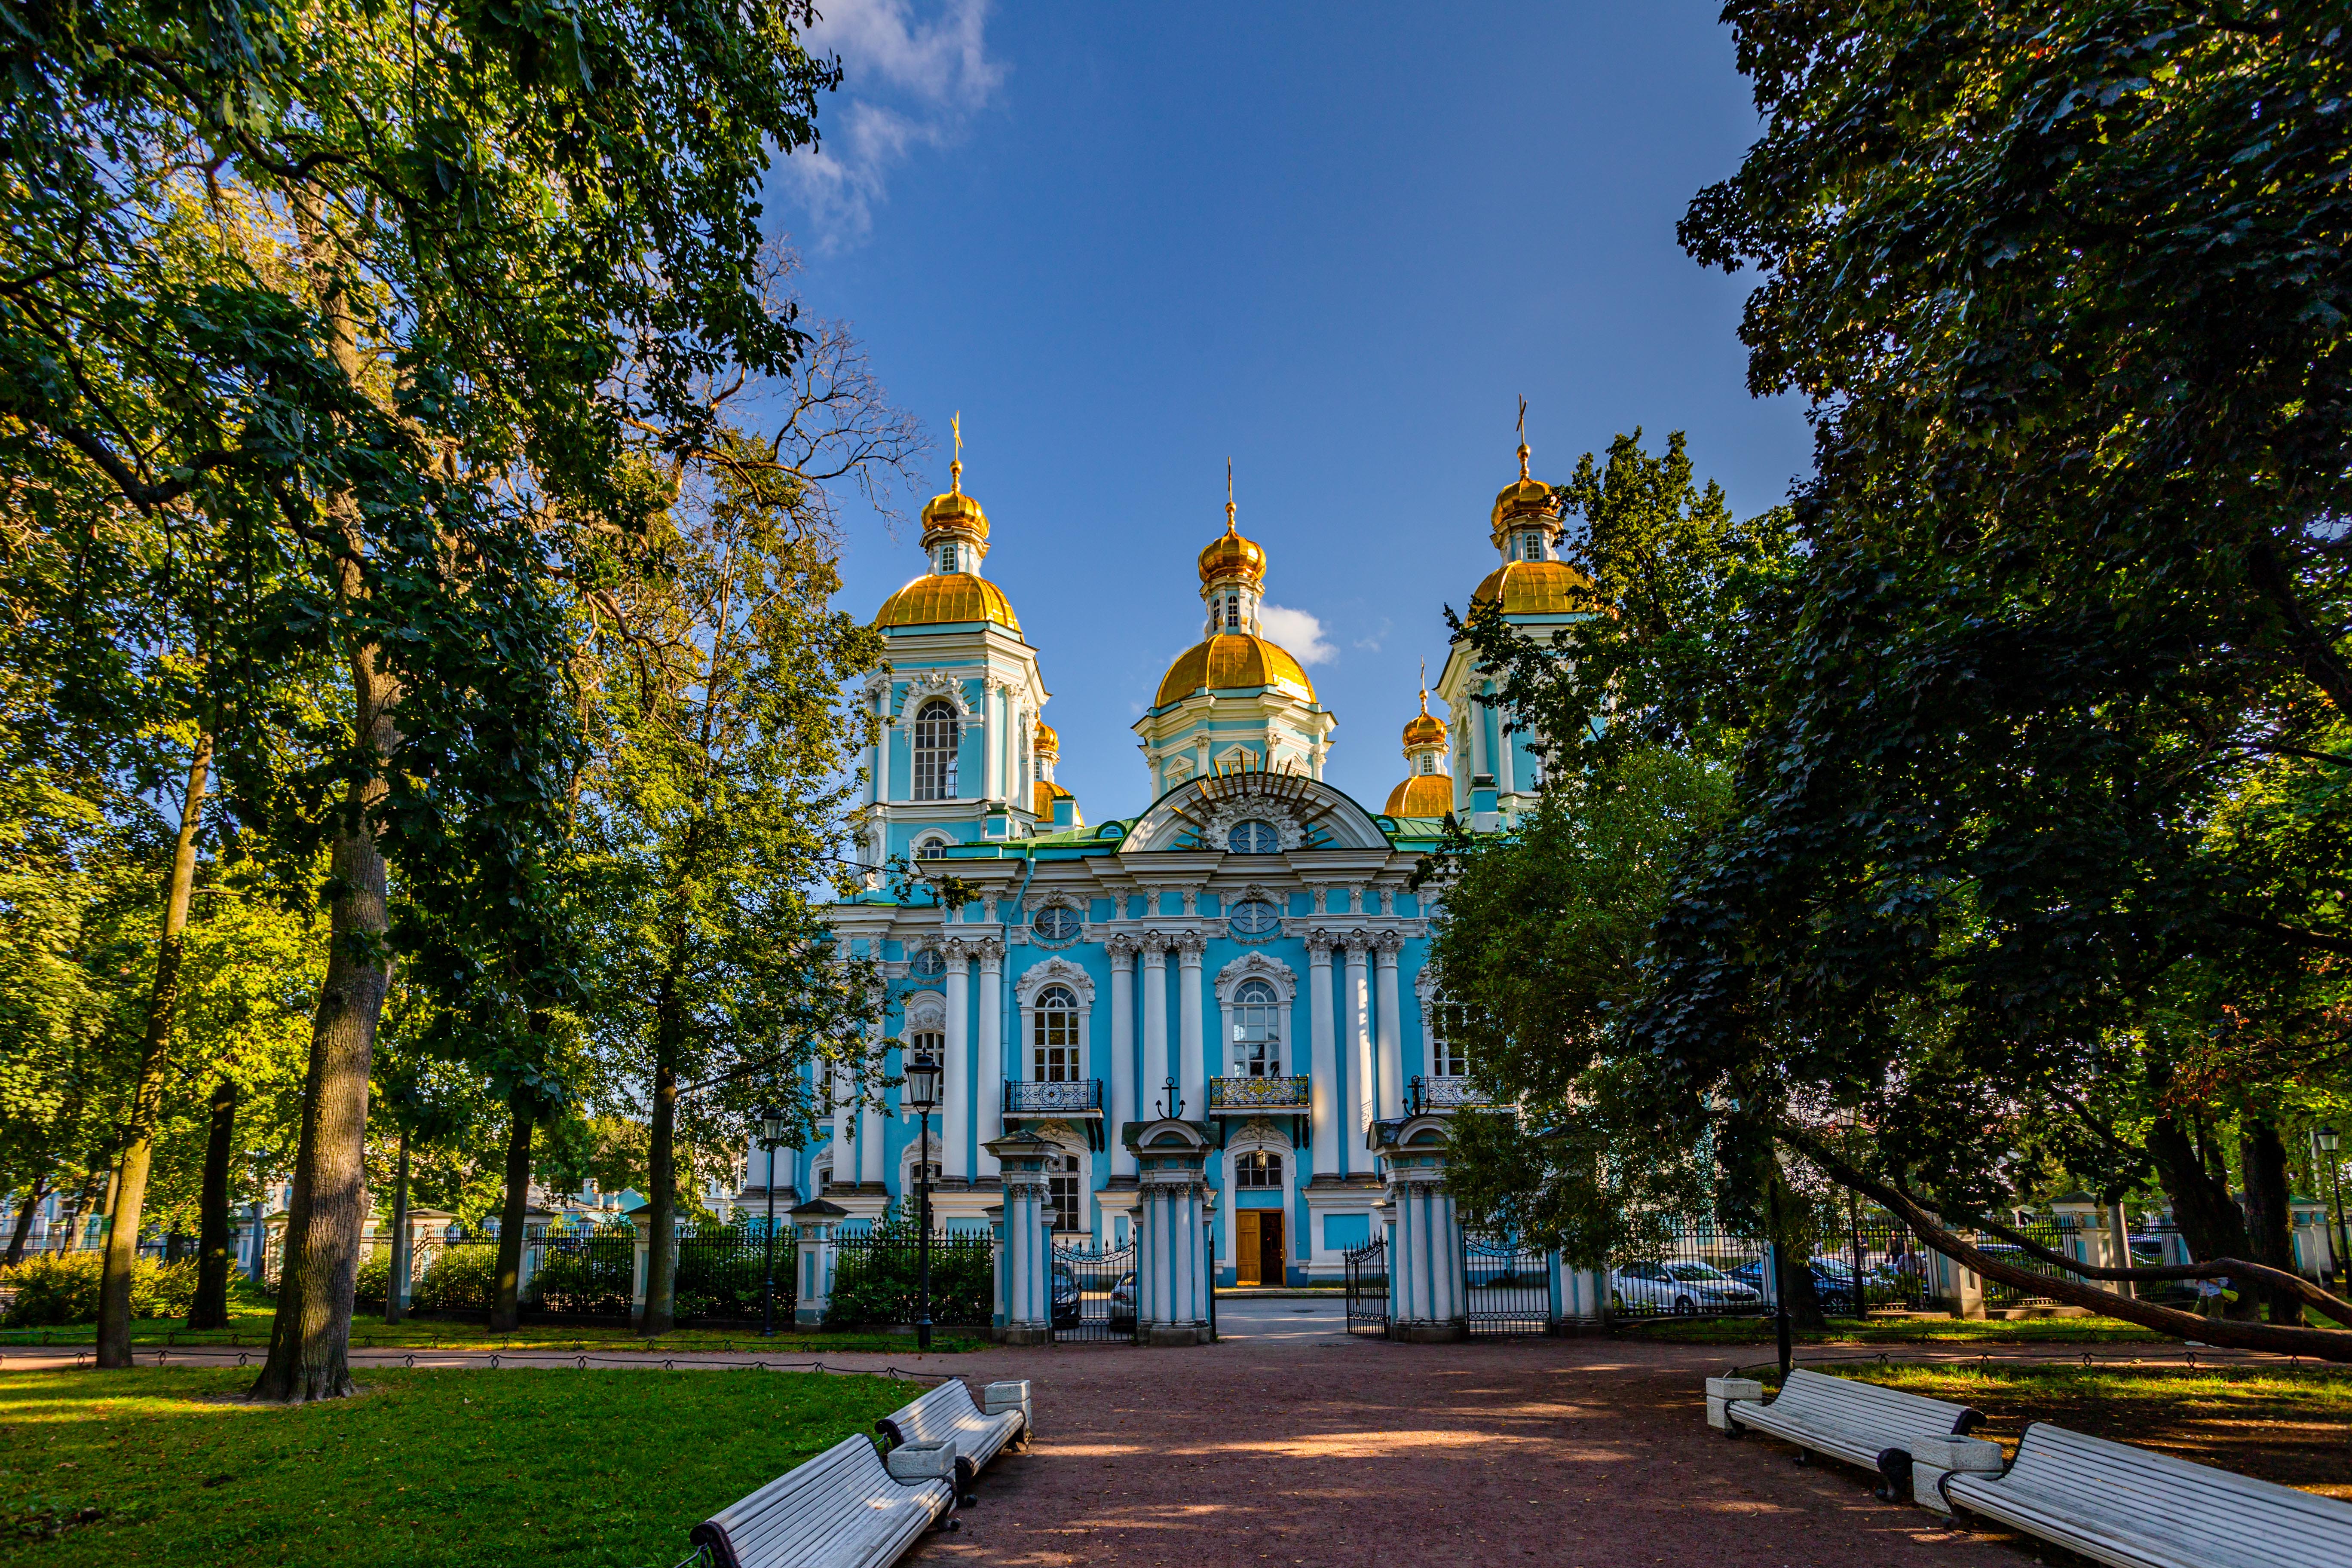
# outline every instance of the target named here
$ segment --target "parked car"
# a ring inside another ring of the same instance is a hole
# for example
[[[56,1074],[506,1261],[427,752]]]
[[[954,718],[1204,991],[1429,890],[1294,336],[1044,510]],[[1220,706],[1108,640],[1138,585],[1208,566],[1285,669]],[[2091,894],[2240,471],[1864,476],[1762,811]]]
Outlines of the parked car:
[[[1611,1281],[1612,1310],[1624,1313],[1671,1311],[1687,1315],[1706,1311],[1742,1310],[1754,1308],[1761,1302],[1760,1291],[1705,1263],[1693,1261],[1638,1261],[1612,1271]]]
[[[1817,1294],[1826,1297],[1843,1297],[1851,1294],[1851,1271],[1838,1260],[1817,1257],[1809,1260],[1808,1267]],[[1761,1294],[1766,1287],[1766,1261],[1761,1258],[1744,1260],[1725,1270],[1727,1277]]]
[[[1108,1321],[1111,1328],[1132,1330],[1136,1327],[1138,1318],[1137,1299],[1137,1275],[1130,1270],[1117,1280],[1111,1289]]]
[[[1082,1311],[1082,1290],[1075,1271],[1066,1264],[1055,1263],[1052,1272],[1051,1300],[1052,1321],[1055,1327],[1075,1326],[1079,1322]]]

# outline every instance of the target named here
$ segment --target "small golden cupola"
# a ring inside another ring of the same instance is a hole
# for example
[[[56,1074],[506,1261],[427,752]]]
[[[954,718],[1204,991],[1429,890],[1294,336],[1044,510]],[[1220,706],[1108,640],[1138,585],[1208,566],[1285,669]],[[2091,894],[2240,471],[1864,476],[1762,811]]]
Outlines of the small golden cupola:
[[[992,622],[1019,633],[1019,624],[1003,593],[981,574],[982,563],[989,550],[990,525],[981,504],[961,491],[960,413],[952,422],[956,442],[949,490],[931,499],[922,509],[922,545],[931,568],[887,599],[874,624],[878,627]]]
[[[1033,746],[1035,782],[1033,792],[1033,812],[1041,822],[1065,826],[1083,826],[1083,819],[1077,815],[1074,795],[1053,781],[1058,756],[1058,737],[1055,731],[1040,719],[1034,727]],[[1057,808],[1059,803],[1069,803],[1066,814]]]
[[[1213,637],[1222,633],[1260,635],[1259,608],[1265,575],[1266,557],[1261,546],[1238,534],[1229,460],[1225,532],[1201,552],[1198,561],[1202,596],[1209,612],[1205,635]]]
[[[1563,525],[1560,505],[1549,487],[1530,477],[1530,449],[1525,438],[1525,399],[1520,400],[1517,479],[1498,492],[1490,513],[1490,538],[1503,556],[1502,564],[1486,578],[1473,595],[1473,604],[1499,600],[1505,615],[1570,613],[1591,608],[1591,581],[1580,570],[1558,558]]]
[[[1402,733],[1402,753],[1408,763],[1408,776],[1392,789],[1383,810],[1391,817],[1441,818],[1454,807],[1454,784],[1446,766],[1447,729],[1444,722],[1430,713],[1424,668],[1419,714],[1405,725]]]

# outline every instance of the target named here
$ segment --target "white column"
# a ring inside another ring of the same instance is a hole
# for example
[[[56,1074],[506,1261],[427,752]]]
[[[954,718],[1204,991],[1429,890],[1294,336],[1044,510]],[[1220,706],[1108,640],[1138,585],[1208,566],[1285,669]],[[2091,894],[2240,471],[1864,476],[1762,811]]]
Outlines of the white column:
[[[1499,792],[1507,795],[1516,793],[1515,773],[1515,740],[1507,731],[1502,711],[1496,712],[1496,749],[1499,753],[1497,783]]]
[[[1492,770],[1488,762],[1488,746],[1486,734],[1486,707],[1476,700],[1485,683],[1473,680],[1466,697],[1467,712],[1471,724],[1472,771],[1474,778],[1480,775],[1491,775]]]
[[[832,1181],[845,1183],[855,1181],[853,1142],[856,1114],[856,1081],[847,1064],[835,1063],[828,1074],[833,1104]],[[822,1190],[807,1194],[811,1197],[823,1196]]]
[[[867,1104],[861,1106],[859,1116],[859,1133],[856,1178],[860,1184],[881,1184],[886,1181],[884,1142],[884,1113],[877,1105]]]
[[[1136,1095],[1136,1073],[1134,1058],[1134,963],[1137,946],[1133,938],[1121,934],[1107,944],[1111,965],[1110,1005],[1111,1011],[1109,1079],[1109,1103],[1106,1111],[1106,1133],[1113,1175],[1132,1177],[1137,1172],[1136,1156],[1119,1135],[1123,1122],[1140,1119]]]
[[[1404,1115],[1402,1068],[1399,955],[1402,939],[1393,931],[1380,932],[1377,941],[1377,1046],[1379,1060],[1379,1103],[1383,1119],[1394,1119]]]
[[[1166,939],[1158,933],[1145,933],[1143,953],[1143,1080],[1138,1087],[1137,1121],[1151,1120],[1151,1107],[1164,1093],[1162,1086],[1169,1073],[1167,1026]]]
[[[1002,1032],[1004,1006],[1003,963],[1005,950],[1003,942],[991,937],[977,944],[980,971],[977,1064],[974,1076],[975,1106],[978,1112],[976,1174],[988,1177],[1001,1173],[997,1156],[988,1151],[985,1144],[1002,1136],[1004,1068]]]
[[[1354,1098],[1357,1114],[1357,1132],[1361,1133],[1376,1117],[1376,1068],[1370,1024],[1367,954],[1370,938],[1362,932],[1350,932],[1347,938],[1344,998],[1350,1058],[1356,1079]]]
[[[1001,778],[1002,726],[999,721],[999,707],[1002,700],[1002,691],[996,679],[984,675],[981,682],[982,691],[983,768],[985,798],[994,800],[1002,797]]]
[[[1319,930],[1308,935],[1311,1036],[1310,1080],[1313,1174],[1339,1174],[1339,1087],[1331,989],[1331,937]]]
[[[1180,940],[1181,1092],[1187,1116],[1194,1120],[1207,1120],[1202,985],[1204,940],[1198,932],[1186,932]]]
[[[889,800],[889,752],[891,738],[890,714],[891,685],[887,679],[879,682],[875,694],[875,711],[880,721],[876,731],[876,760],[873,774],[876,804]]]
[[[946,961],[945,1085],[944,1089],[941,1171],[943,1177],[969,1179],[972,1175],[971,1126],[975,1065],[969,1029],[971,948],[961,940],[950,939],[941,944]]]

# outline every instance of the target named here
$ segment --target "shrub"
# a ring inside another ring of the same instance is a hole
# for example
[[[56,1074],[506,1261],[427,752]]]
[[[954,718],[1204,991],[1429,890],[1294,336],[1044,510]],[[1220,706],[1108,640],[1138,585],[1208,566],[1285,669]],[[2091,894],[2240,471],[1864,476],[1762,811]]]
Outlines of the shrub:
[[[1,1323],[12,1328],[57,1326],[95,1322],[98,1313],[103,1256],[96,1250],[37,1255],[14,1267],[0,1269],[0,1287],[14,1287],[16,1295]],[[166,1264],[142,1258],[133,1264],[130,1309],[134,1318],[185,1317],[192,1304],[196,1284],[196,1260],[191,1258]]]
[[[826,1321],[828,1326],[904,1324],[917,1320],[919,1303],[917,1226],[901,1214],[894,1201],[866,1236],[845,1237],[837,1249],[835,1279]],[[945,1237],[933,1234],[929,1274],[932,1320],[942,1324],[987,1324],[992,1319],[994,1298],[993,1248],[985,1237]]]
[[[412,1289],[412,1305],[419,1309],[446,1310],[488,1310],[495,1292],[497,1246],[470,1244],[439,1247]]]
[[[362,1261],[356,1274],[355,1299],[359,1301],[381,1305],[385,1302],[391,1274],[391,1256],[389,1247],[380,1246],[371,1249]]]

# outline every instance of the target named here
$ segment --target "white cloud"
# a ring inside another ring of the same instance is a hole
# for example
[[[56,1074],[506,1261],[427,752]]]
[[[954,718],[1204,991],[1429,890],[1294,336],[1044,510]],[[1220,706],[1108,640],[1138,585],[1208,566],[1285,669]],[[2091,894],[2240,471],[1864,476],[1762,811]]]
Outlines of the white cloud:
[[[1310,613],[1262,602],[1258,611],[1264,635],[1287,651],[1304,666],[1328,662],[1336,657],[1337,647],[1327,639],[1325,629],[1318,617]]]
[[[889,174],[918,150],[944,148],[961,138],[967,117],[987,104],[1004,80],[1005,67],[987,57],[984,34],[989,0],[943,0],[934,14],[919,16],[915,0],[832,0],[804,40],[814,54],[837,54],[846,74],[841,92],[820,111],[820,150],[795,153],[778,165],[783,180],[806,209],[820,248],[834,249],[864,238],[871,230],[873,209],[887,198]]]

